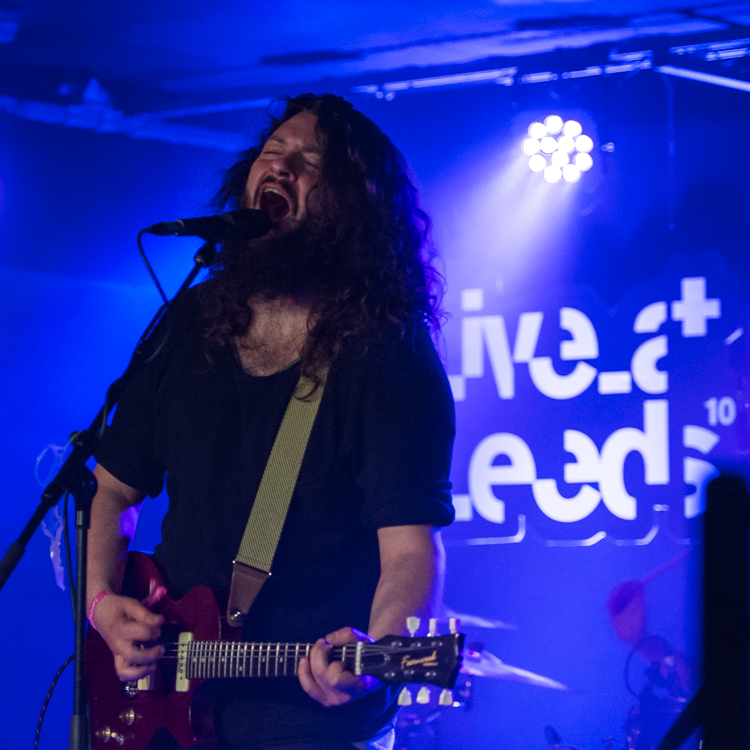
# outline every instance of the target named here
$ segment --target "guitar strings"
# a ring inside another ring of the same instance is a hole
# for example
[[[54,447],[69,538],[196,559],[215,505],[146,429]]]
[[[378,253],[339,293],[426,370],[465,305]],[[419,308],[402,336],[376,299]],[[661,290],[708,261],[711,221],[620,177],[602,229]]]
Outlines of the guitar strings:
[[[192,641],[187,644],[179,644],[175,642],[167,642],[163,644],[166,648],[165,653],[160,659],[169,660],[178,659],[180,648],[187,646],[188,658],[193,659],[208,656],[216,658],[239,659],[254,661],[284,661],[297,658],[305,658],[308,650],[314,644],[298,643],[280,644],[270,643],[250,644],[216,641]],[[368,644],[361,649],[360,656],[365,657],[387,654],[395,656],[415,653],[413,648],[401,647],[373,644]],[[341,661],[355,656],[357,644],[347,644],[347,646],[337,646],[332,648],[330,656],[333,660]],[[205,652],[199,651],[197,645],[212,644]],[[220,644],[218,648],[214,644]]]

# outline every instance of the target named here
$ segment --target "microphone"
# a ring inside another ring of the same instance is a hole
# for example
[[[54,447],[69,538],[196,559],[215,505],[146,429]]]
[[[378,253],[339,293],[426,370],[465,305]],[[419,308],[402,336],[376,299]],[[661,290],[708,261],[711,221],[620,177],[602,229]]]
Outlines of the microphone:
[[[184,236],[198,236],[207,242],[216,243],[221,242],[231,237],[236,237],[244,239],[255,239],[263,236],[271,229],[271,220],[269,214],[265,211],[250,209],[238,209],[218,215],[178,220],[171,222],[162,222],[147,227],[142,231],[161,236],[171,235]]]

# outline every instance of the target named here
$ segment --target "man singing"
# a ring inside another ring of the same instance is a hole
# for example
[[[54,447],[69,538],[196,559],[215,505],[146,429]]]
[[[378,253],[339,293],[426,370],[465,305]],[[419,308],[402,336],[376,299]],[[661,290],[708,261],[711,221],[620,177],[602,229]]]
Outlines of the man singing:
[[[316,642],[309,659],[301,660],[297,677],[228,681],[220,686],[215,719],[222,749],[344,750],[387,746],[396,693],[372,677],[356,676],[328,657],[331,646],[403,632],[407,616],[430,617],[440,596],[444,560],[439,528],[453,521],[448,480],[454,428],[453,404],[447,380],[428,333],[438,328],[439,276],[431,265],[427,217],[419,208],[400,153],[375,124],[336,95],[302,95],[288,101],[286,110],[227,173],[216,206],[267,210],[273,226],[263,239],[224,241],[211,275],[170,312],[162,327],[163,347],[132,379],[96,452],[98,489],[91,516],[88,599],[92,621],[114,654],[116,671],[122,680],[135,680],[152,670],[165,647],[140,645],[158,639],[163,618],[120,592],[128,543],[141,501],[162,491],[165,473],[169,502],[154,558],[163,570],[171,598],[176,599],[200,583],[226,595],[239,544],[282,417],[302,373],[324,391],[268,580],[252,606],[242,628],[245,641]],[[319,373],[330,367],[325,385]]]

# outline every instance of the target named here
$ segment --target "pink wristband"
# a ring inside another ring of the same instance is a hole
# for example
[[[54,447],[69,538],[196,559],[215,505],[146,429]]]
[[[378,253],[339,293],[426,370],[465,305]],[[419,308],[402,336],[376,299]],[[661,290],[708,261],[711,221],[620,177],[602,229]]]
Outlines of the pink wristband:
[[[114,593],[108,590],[102,590],[93,598],[91,602],[88,610],[88,614],[87,618],[92,628],[98,630],[95,623],[94,613],[97,606],[102,599],[107,595],[112,593]]]

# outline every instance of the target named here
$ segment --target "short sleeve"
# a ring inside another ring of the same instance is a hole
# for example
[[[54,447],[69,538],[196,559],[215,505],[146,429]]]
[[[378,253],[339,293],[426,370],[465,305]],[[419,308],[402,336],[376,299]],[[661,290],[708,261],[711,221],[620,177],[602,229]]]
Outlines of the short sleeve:
[[[119,399],[111,424],[104,430],[94,454],[95,460],[120,481],[152,497],[159,495],[164,487],[165,468],[157,458],[158,452],[156,448],[159,393],[158,389],[166,368],[173,367],[185,367],[187,353],[186,334],[198,310],[197,296],[191,289],[186,298],[165,313],[152,335],[157,347],[157,355],[137,366]]]
[[[400,342],[385,354],[370,354],[359,368],[360,385],[351,420],[353,424],[352,461],[356,481],[364,496],[362,521],[367,527],[376,528],[387,526],[419,524],[442,526],[450,524],[455,519],[451,500],[449,475],[455,429],[454,403],[445,372],[427,332],[422,330],[414,338]]]
[[[146,364],[135,373],[119,400],[112,422],[104,431],[94,455],[96,461],[121,482],[154,498],[161,493],[164,483],[164,469],[154,456],[155,414],[153,405],[154,401],[149,368]]]

